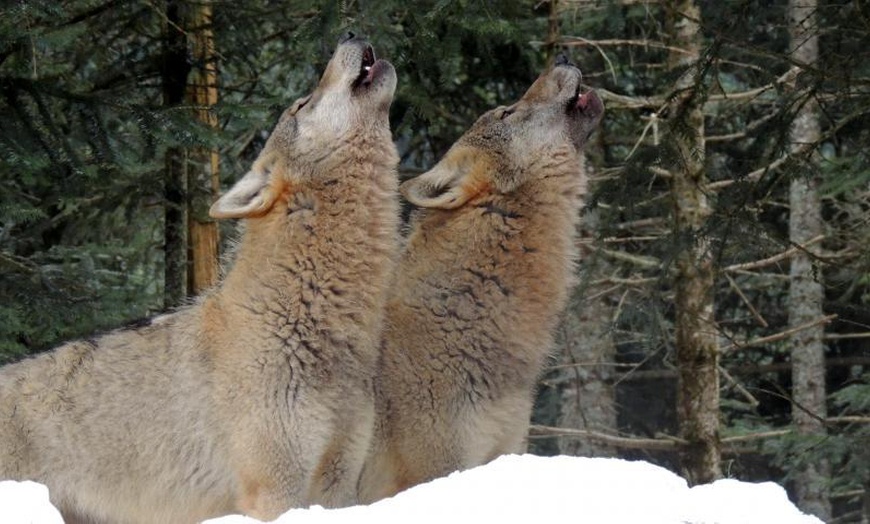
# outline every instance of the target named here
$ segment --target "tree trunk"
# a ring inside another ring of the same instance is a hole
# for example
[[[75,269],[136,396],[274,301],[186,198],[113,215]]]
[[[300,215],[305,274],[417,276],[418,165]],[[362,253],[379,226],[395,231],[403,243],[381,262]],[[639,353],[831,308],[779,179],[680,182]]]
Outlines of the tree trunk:
[[[670,165],[672,197],[674,201],[675,255],[675,339],[678,376],[678,401],[677,412],[681,437],[688,442],[681,455],[683,473],[691,484],[707,483],[721,477],[720,461],[718,352],[713,303],[714,278],[708,239],[704,237],[703,230],[711,210],[705,193],[703,93],[698,72],[701,42],[699,9],[692,0],[675,0],[668,5],[670,33],[673,37],[672,45],[685,52],[670,52],[668,63],[671,71],[681,71],[675,98],[669,109],[671,133],[675,142],[674,160]]]
[[[820,324],[816,327],[799,331],[791,337],[793,420],[799,434],[816,437],[820,440],[825,438],[826,396],[824,350],[824,325]],[[823,233],[820,202],[815,171],[814,155],[798,155],[795,160],[799,167],[791,183],[789,191],[790,211],[789,235],[792,244],[800,245]],[[824,294],[820,271],[814,266],[812,252],[800,251],[791,259],[788,309],[789,325],[794,327],[822,317]],[[815,515],[825,521],[831,519],[831,508],[827,490],[831,472],[828,460],[815,457],[804,461],[794,479],[798,506],[804,511]],[[801,66],[814,67],[818,59],[818,30],[816,18],[816,0],[790,0],[789,7],[790,50],[795,63]],[[790,131],[792,153],[796,152],[806,144],[816,143],[820,137],[819,109],[811,97],[799,109]]]
[[[171,147],[166,151],[164,181],[165,218],[164,227],[165,278],[164,285],[164,307],[180,306],[186,297],[200,293],[217,282],[219,274],[218,253],[219,240],[217,224],[208,217],[208,210],[219,190],[218,151],[200,147],[191,148]],[[165,106],[172,107],[185,103],[195,108],[194,117],[206,125],[217,127],[217,121],[211,109],[217,102],[217,71],[212,29],[212,6],[209,2],[186,4],[179,0],[169,0],[166,5],[163,82]]]
[[[185,150],[180,147],[171,147],[165,152],[164,188],[164,308],[179,306],[187,295],[187,232],[186,187],[187,183]],[[168,107],[177,106],[184,101],[187,79],[191,67],[188,58],[186,37],[183,28],[181,1],[169,0],[166,4],[166,13],[164,27],[164,56],[162,73],[163,93],[163,106]]]
[[[216,222],[208,217],[208,209],[219,193],[219,158],[218,151],[200,147],[189,150],[187,176],[189,250],[188,255],[189,276],[187,289],[188,295],[196,295],[215,284],[219,276],[219,234]],[[211,110],[218,102],[217,79],[217,58],[214,47],[212,24],[212,4],[206,1],[191,7],[191,16],[186,25],[192,50],[193,66],[187,91],[187,100],[195,109],[197,120],[213,128],[217,128],[217,118]]]

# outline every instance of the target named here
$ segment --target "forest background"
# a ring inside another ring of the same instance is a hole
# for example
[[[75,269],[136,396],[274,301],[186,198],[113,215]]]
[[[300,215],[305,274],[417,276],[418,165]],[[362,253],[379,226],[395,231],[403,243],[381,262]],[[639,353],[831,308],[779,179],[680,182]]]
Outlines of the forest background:
[[[780,0],[769,2],[728,0],[348,1],[12,0],[0,10],[0,365],[49,348],[64,340],[111,329],[183,304],[219,279],[221,255],[230,251],[235,225],[209,221],[206,210],[217,193],[246,171],[283,109],[313,86],[341,33],[349,29],[370,37],[379,55],[395,63],[400,81],[390,117],[405,179],[428,169],[483,111],[516,100],[558,51],[568,54],[607,103],[606,119],[586,149],[587,170],[592,178],[580,234],[579,284],[560,324],[551,364],[542,377],[530,438],[531,452],[643,458],[680,472],[694,483],[725,477],[781,482],[801,508],[831,522],[870,522],[870,166],[870,5],[860,1]]]

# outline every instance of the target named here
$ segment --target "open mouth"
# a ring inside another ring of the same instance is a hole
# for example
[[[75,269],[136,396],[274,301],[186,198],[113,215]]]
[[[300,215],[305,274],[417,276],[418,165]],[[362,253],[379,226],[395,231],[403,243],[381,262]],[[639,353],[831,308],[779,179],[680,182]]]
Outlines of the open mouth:
[[[575,89],[575,93],[569,100],[567,106],[567,111],[573,111],[577,110],[581,111],[585,110],[588,105],[588,93],[582,95],[580,84],[578,83]]]
[[[583,92],[579,84],[577,85],[574,95],[568,100],[566,111],[569,113],[583,114],[593,118],[598,117],[603,113],[603,104],[595,91],[590,89]]]
[[[363,50],[359,74],[353,84],[354,88],[371,86],[376,70],[376,57],[373,49],[369,44]]]

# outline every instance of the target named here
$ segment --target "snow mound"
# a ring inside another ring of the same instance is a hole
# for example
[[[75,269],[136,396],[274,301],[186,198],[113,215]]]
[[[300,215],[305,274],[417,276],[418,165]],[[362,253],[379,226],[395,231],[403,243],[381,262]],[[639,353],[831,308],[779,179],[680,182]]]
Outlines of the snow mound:
[[[332,510],[318,507],[290,510],[274,522],[280,524],[398,523],[491,522],[506,518],[508,522],[539,521],[626,524],[768,524],[821,524],[820,519],[802,514],[788,499],[784,490],[774,483],[753,484],[731,480],[723,480],[690,489],[684,479],[663,468],[641,461],[571,457],[541,457],[529,455],[502,457],[484,466],[453,474],[413,488],[394,497],[371,505]],[[248,517],[230,516],[209,520],[204,524],[253,524],[261,522]]]
[[[33,482],[0,481],[0,522],[7,524],[64,524],[61,515],[49,501],[49,491],[44,485]]]
[[[371,505],[332,510],[316,507],[290,510],[274,522],[280,524],[456,523],[471,522],[523,522],[581,522],[585,524],[755,524],[821,524],[820,519],[802,514],[789,500],[781,487],[771,482],[756,484],[730,480],[722,480],[690,489],[684,479],[665,469],[645,462],[614,459],[512,455],[502,457],[488,464],[414,487],[394,497]],[[4,524],[61,524],[62,520],[56,509],[50,505],[46,487],[32,482],[0,482],[0,521]],[[242,516],[228,516],[209,520],[203,524],[257,524],[258,520]]]

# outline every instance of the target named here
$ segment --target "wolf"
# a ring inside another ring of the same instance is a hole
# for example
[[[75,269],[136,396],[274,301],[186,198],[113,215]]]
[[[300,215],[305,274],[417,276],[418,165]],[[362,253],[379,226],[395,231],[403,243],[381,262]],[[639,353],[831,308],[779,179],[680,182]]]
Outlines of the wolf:
[[[430,479],[488,462],[501,454],[523,452],[535,386],[552,344],[552,332],[574,281],[575,231],[587,182],[580,162],[585,143],[602,118],[604,107],[599,95],[583,86],[580,71],[564,59],[539,77],[517,103],[489,111],[479,118],[431,170],[400,185],[400,192],[420,209],[412,221],[388,301],[379,368],[376,378],[377,423],[372,449],[360,480],[360,501],[373,502]]]
[[[358,477],[372,436],[374,417],[373,386],[387,285],[399,253],[397,155],[389,129],[388,112],[396,86],[396,72],[389,62],[377,59],[368,41],[350,34],[341,39],[315,90],[286,109],[248,173],[214,203],[210,211],[215,218],[242,218],[244,229],[234,263],[223,281],[194,304],[137,326],[74,342],[0,370],[0,479],[33,479],[49,486],[52,501],[69,522],[189,523],[229,513],[243,513],[268,521],[290,508],[318,504],[330,507],[354,504]]]

